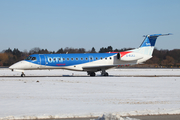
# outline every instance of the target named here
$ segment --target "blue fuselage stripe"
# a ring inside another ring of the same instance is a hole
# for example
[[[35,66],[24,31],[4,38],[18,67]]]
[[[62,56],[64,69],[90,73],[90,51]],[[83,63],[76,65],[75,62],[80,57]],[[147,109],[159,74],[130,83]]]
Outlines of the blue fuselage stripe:
[[[34,57],[37,59],[35,60],[26,60],[26,61],[36,64],[50,66],[70,66],[75,65],[82,64],[95,61],[110,57],[114,56],[114,55],[118,53],[86,53],[82,54],[34,54],[29,56]]]

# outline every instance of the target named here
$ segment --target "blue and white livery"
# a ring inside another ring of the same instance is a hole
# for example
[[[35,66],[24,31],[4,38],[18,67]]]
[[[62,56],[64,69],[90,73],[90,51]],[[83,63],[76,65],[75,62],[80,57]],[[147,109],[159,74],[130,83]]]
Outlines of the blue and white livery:
[[[152,56],[157,37],[162,36],[169,35],[171,34],[154,34],[152,35],[146,35],[144,40],[142,43],[139,48],[127,51],[121,52],[98,53],[70,54],[35,54],[31,55],[27,58],[14,64],[9,67],[12,71],[20,71],[22,72],[21,77],[25,76],[24,71],[25,70],[33,70],[54,69],[63,69],[79,71],[85,71],[91,76],[95,76],[95,72],[100,71],[102,76],[108,76],[108,74],[105,70],[115,67],[119,65],[130,65],[139,64],[144,62],[153,57]]]

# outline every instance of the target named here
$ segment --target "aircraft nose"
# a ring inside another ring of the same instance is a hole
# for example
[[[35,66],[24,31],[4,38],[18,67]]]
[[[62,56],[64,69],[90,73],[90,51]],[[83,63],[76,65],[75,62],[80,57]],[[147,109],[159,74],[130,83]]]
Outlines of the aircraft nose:
[[[17,63],[16,63],[12,65],[8,68],[11,69],[13,72],[14,69],[18,69],[18,67]]]
[[[13,72],[15,67],[14,66],[14,65],[14,64],[10,66],[9,69],[11,69]]]
[[[18,62],[10,66],[9,69],[11,69],[13,71],[15,69],[21,69],[22,67],[22,61]]]
[[[19,67],[17,65],[16,63],[12,65],[8,68],[11,69],[12,69],[12,70]]]
[[[8,68],[10,69],[14,69],[13,65],[12,65]]]

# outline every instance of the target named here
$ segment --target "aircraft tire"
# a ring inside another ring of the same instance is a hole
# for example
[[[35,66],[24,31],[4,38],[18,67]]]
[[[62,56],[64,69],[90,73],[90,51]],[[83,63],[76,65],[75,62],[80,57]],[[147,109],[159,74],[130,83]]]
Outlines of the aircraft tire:
[[[105,76],[109,76],[109,74],[107,72],[103,75]]]
[[[21,74],[21,77],[25,77],[25,74]]]
[[[110,75],[106,72],[105,72],[100,75],[102,76],[108,76]]]
[[[95,72],[91,72],[90,75],[91,76],[95,76],[96,75]]]

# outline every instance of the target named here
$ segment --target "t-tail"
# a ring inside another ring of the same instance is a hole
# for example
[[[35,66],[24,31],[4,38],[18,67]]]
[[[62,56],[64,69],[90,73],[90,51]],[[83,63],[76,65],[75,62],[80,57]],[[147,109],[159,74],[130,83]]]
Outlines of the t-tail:
[[[142,43],[139,48],[131,50],[129,50],[133,53],[137,53],[143,55],[143,58],[138,60],[138,63],[141,63],[151,58],[152,58],[152,56],[155,45],[157,38],[160,36],[173,35],[169,33],[167,34],[158,34],[146,35],[142,36],[145,37],[144,41]]]

